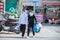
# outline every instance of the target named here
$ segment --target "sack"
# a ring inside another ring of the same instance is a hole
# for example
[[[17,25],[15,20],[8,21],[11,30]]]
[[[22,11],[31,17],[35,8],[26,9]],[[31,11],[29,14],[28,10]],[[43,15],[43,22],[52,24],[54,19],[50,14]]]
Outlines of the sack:
[[[35,25],[34,26],[33,30],[37,33],[40,32],[41,28],[42,28],[42,24],[39,23]]]
[[[15,30],[20,30],[20,25],[17,25],[15,28]]]

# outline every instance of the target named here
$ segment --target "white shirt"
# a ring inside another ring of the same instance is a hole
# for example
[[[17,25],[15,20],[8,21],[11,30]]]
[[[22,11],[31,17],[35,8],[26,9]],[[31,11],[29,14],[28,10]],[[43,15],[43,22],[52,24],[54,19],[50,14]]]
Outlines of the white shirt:
[[[19,20],[19,24],[28,24],[28,17],[26,13],[24,11],[20,16]]]

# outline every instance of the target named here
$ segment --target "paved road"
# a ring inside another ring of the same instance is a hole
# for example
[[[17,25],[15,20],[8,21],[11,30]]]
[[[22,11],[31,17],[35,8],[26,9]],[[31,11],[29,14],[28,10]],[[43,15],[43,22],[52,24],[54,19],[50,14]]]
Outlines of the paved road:
[[[43,24],[43,26],[49,28],[50,30],[54,30],[55,32],[60,33],[60,25],[58,24]]]
[[[15,38],[1,38],[0,40],[60,40],[60,38],[50,37],[46,37],[34,38],[28,38],[30,39],[24,38],[17,37]]]
[[[0,40],[60,40],[60,28],[57,24],[56,26],[54,25],[50,25],[46,24],[45,26],[44,24],[40,32],[38,34],[37,32],[34,38],[32,37],[32,33],[30,33],[30,37],[28,38],[26,38],[27,36],[26,37],[27,33],[25,33],[25,37],[23,38],[21,38],[21,32],[20,34],[16,34],[11,32],[7,33],[9,32],[5,32],[5,35],[2,31],[3,34],[0,33]]]

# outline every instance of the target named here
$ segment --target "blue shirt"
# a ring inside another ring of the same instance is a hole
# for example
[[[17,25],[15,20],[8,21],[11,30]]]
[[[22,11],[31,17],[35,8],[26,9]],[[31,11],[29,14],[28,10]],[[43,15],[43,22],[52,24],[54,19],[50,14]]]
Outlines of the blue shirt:
[[[19,20],[19,24],[28,24],[28,17],[26,13],[24,11],[20,16]]]

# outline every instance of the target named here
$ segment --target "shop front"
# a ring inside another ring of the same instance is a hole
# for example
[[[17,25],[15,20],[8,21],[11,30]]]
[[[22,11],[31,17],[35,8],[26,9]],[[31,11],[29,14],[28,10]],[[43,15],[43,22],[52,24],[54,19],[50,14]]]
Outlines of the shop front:
[[[45,1],[41,3],[44,5],[49,6],[49,8],[47,8],[46,15],[48,17],[48,21],[49,19],[52,20],[55,24],[56,22],[57,21],[59,17],[58,16],[58,10],[60,7],[60,1]]]

